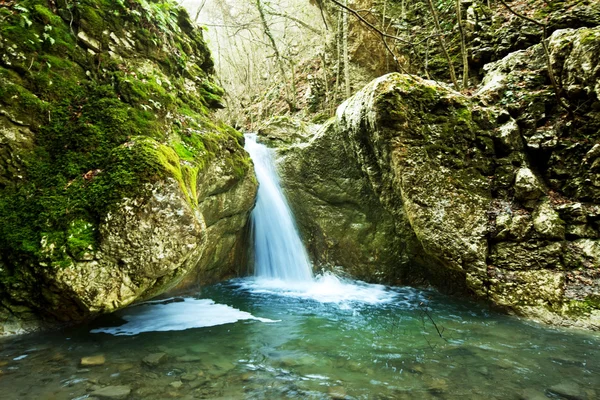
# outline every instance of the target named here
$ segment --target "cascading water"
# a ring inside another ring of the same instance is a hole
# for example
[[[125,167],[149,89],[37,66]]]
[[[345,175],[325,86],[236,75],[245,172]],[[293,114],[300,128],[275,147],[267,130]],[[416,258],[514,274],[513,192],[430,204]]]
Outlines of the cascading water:
[[[256,205],[251,216],[255,245],[255,276],[260,278],[277,279],[286,282],[305,282],[313,280],[312,268],[308,256],[297,231],[292,214],[282,191],[272,157],[271,150],[256,141],[256,134],[246,134],[246,150],[250,155],[255,165],[255,171],[259,186]]]
[[[336,303],[343,307],[349,307],[347,303],[364,303],[373,304],[391,302],[397,295],[383,286],[340,278],[329,272],[313,277],[311,264],[295,225],[293,216],[282,191],[274,164],[271,150],[256,141],[256,134],[246,134],[246,148],[255,165],[255,171],[259,184],[256,206],[251,215],[254,236],[255,268],[255,280],[240,280],[241,286],[255,293],[269,293],[283,296],[310,299],[325,303]]]

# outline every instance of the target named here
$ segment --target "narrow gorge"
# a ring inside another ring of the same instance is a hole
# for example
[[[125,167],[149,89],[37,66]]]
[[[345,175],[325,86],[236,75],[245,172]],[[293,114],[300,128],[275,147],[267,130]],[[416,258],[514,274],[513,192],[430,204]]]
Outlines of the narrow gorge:
[[[252,0],[0,0],[0,397],[10,399],[274,399],[405,399],[514,398],[593,399],[600,396],[600,78],[600,7],[592,0],[467,1],[423,0]]]

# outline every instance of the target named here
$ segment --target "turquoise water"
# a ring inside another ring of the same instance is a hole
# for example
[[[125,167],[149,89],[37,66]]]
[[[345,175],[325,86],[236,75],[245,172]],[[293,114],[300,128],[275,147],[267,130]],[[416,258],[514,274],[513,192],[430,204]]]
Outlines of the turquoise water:
[[[485,306],[444,296],[433,291],[350,283],[340,286],[337,295],[330,282],[311,292],[262,284],[248,278],[208,287],[194,298],[136,306],[95,324],[57,332],[2,339],[0,343],[0,399],[85,399],[102,387],[120,385],[130,390],[129,399],[276,399],[280,398],[303,399],[345,398],[350,399],[503,399],[569,398],[600,399],[600,335],[589,332],[555,329],[489,311]],[[101,365],[81,367],[81,357],[103,355],[106,361]],[[129,329],[114,330],[113,334],[93,333],[123,324],[129,318]],[[145,357],[159,353],[160,361],[155,364],[144,362]],[[140,332],[147,329],[178,329],[182,330]]]

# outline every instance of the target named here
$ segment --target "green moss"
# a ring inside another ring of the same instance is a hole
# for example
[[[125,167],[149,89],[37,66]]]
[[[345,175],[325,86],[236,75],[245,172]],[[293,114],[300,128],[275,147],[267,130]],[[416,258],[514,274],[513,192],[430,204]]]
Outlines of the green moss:
[[[86,253],[93,252],[96,244],[96,230],[93,223],[83,220],[74,220],[70,225],[67,231],[67,251],[77,259],[83,258]]]
[[[83,0],[69,4],[57,2],[60,12],[53,12],[43,0],[21,0],[19,10],[0,7],[0,35],[9,63],[4,62],[0,68],[0,106],[27,124],[34,133],[35,147],[18,153],[23,165],[23,178],[0,188],[0,260],[9,266],[30,265],[41,262],[50,266],[65,266],[94,249],[98,242],[97,225],[125,197],[136,196],[144,190],[144,183],[171,177],[177,181],[193,207],[197,204],[197,180],[210,158],[224,154],[232,169],[239,177],[247,173],[249,161],[241,150],[242,135],[229,127],[209,121],[208,105],[219,100],[223,91],[208,78],[212,64],[201,35],[188,27],[182,31],[178,25],[183,15],[172,1],[127,1],[102,1]],[[91,56],[79,45],[74,33],[81,28],[100,42],[108,41],[104,29],[124,37],[123,29],[137,36],[133,58],[126,61],[117,60],[104,53]],[[199,81],[201,94],[191,93],[186,90],[185,77]],[[151,66],[150,70],[136,66],[145,55],[151,58],[144,61]],[[58,15],[74,17],[66,21]],[[199,60],[195,65],[189,59]]]
[[[574,316],[580,316],[589,315],[592,311],[596,310],[600,310],[600,296],[590,296],[583,300],[572,300],[566,304],[566,314]]]

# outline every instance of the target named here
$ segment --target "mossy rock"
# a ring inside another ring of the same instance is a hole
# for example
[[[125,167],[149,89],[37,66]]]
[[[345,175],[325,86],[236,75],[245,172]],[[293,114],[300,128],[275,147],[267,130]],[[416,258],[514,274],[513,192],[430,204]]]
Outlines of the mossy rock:
[[[110,216],[119,214],[127,201],[149,200],[160,186],[180,200],[186,216],[202,226],[202,202],[209,191],[201,187],[208,181],[203,174],[212,174],[210,191],[217,187],[227,196],[238,199],[232,205],[235,223],[229,226],[230,232],[238,232],[243,226],[253,198],[251,164],[242,147],[241,133],[216,121],[210,112],[220,101],[223,91],[212,81],[213,65],[201,31],[195,28],[186,12],[173,1],[58,1],[24,0],[0,7],[0,217],[1,284],[8,302],[19,292],[29,292],[32,300],[24,302],[40,312],[78,319],[124,306],[139,297],[157,293],[175,284],[200,263],[198,258],[173,257],[172,261],[185,266],[170,265],[171,272],[154,281],[132,286],[131,293],[116,301],[108,288],[93,295],[80,288],[68,287],[75,275],[66,280],[57,278],[75,270],[101,268],[118,271],[123,263],[116,256],[108,263],[97,258],[108,253],[106,240]],[[234,194],[241,186],[248,192],[245,200]],[[110,298],[116,302],[114,308],[97,305]],[[212,246],[203,232],[200,247]],[[58,293],[43,286],[60,287]],[[223,269],[229,272],[230,265],[223,261]],[[210,209],[210,215],[222,216]]]

